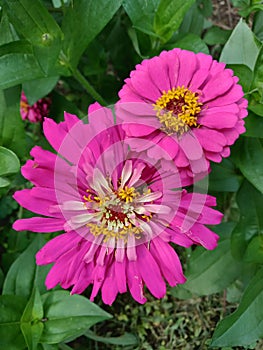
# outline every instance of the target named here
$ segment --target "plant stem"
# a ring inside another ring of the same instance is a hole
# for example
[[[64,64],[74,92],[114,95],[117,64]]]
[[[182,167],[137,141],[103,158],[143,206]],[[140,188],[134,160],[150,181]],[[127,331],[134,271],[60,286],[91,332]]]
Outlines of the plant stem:
[[[106,107],[107,103],[103,98],[93,87],[89,82],[81,73],[78,69],[74,69],[73,68],[72,73],[74,77],[84,88],[94,99],[102,105]]]

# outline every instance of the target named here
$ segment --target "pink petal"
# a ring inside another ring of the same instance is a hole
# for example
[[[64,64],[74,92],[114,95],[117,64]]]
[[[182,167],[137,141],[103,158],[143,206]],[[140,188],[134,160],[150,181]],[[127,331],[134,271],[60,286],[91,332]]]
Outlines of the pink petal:
[[[32,217],[34,218],[23,219],[17,220],[13,225],[13,229],[17,231],[30,230],[28,231],[44,233],[45,232],[54,232],[58,231],[63,230],[63,226],[65,222],[65,220],[60,219],[50,218]]]
[[[137,247],[137,266],[140,274],[147,287],[150,291],[156,298],[163,298],[166,292],[166,288],[165,283],[161,275],[160,270],[156,262],[147,248],[142,244]]]

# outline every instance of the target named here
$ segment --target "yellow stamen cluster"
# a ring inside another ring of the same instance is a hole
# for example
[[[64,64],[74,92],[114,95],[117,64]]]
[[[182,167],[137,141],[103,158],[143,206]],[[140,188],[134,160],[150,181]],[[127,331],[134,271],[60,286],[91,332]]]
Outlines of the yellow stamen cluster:
[[[132,236],[134,235],[136,239],[140,239],[140,234],[143,230],[138,227],[135,227],[130,224],[129,226],[125,226],[120,230],[116,231],[114,230],[110,230],[106,227],[102,225],[92,224],[94,223],[90,223],[86,226],[90,228],[90,232],[96,237],[97,236],[104,235],[105,237],[103,240],[104,244],[105,243],[111,238],[119,239],[123,239],[126,244],[128,240],[128,235]]]
[[[27,104],[25,101],[20,101],[20,107],[24,110],[22,111],[28,112],[29,108],[28,102]]]
[[[124,186],[126,187],[124,188],[119,189],[118,194],[119,198],[126,201],[126,203],[133,202],[134,197],[136,197],[137,193],[136,195],[135,188],[133,187]]]
[[[181,87],[179,87],[163,92],[162,96],[158,99],[154,105],[154,109],[158,112],[156,115],[163,126],[162,129],[164,131],[169,135],[176,133],[180,136],[189,130],[189,127],[198,127],[197,116],[201,111],[202,103],[198,102],[199,100],[199,96],[183,86]]]
[[[130,219],[130,215],[133,214],[133,206],[129,206],[139,194],[134,187],[124,186],[126,187],[121,187],[116,191],[113,190],[111,195],[106,195],[102,197],[96,195],[89,189],[85,190],[87,194],[82,197],[85,201],[84,206],[89,202],[94,204],[91,209],[101,213],[98,223],[87,223],[86,226],[90,228],[90,232],[95,236],[103,235],[104,237],[103,242],[107,242],[110,238],[123,239],[126,243],[129,236],[133,235],[136,239],[140,239],[140,234],[143,230],[131,223]],[[149,221],[151,217],[141,216],[148,221]]]

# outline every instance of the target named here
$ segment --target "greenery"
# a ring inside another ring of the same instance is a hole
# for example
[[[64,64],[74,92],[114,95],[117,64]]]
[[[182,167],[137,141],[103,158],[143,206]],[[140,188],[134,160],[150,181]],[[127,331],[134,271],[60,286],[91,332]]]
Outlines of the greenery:
[[[263,133],[263,3],[256,0],[226,0],[232,19],[230,24],[221,23],[213,14],[213,8],[220,2],[208,0],[29,0],[0,0],[0,230],[0,252],[1,256],[0,281],[0,343],[3,349],[17,350],[94,349],[183,349],[262,349],[263,325]],[[212,164],[212,171],[209,177],[209,192],[217,197],[218,209],[225,214],[223,223],[214,229],[220,236],[219,247],[211,252],[199,247],[178,251],[188,280],[182,287],[170,288],[164,300],[154,300],[151,296],[145,305],[139,305],[128,295],[119,295],[112,307],[106,307],[97,297],[96,304],[88,301],[89,290],[82,295],[69,296],[69,292],[58,287],[48,293],[43,283],[50,266],[38,267],[35,263],[35,254],[53,235],[13,231],[12,224],[18,218],[32,217],[31,213],[19,207],[12,197],[14,191],[32,186],[20,174],[20,168],[30,156],[30,149],[36,144],[49,148],[42,132],[41,123],[33,124],[27,121],[22,121],[19,108],[21,91],[25,92],[30,104],[48,95],[52,101],[50,115],[56,121],[62,121],[64,110],[82,117],[87,114],[88,105],[96,101],[104,105],[115,103],[124,80],[137,63],[159,54],[162,50],[176,47],[209,54],[228,65],[239,78],[249,104],[249,114],[246,120],[246,131],[231,148],[231,156],[219,164]]]

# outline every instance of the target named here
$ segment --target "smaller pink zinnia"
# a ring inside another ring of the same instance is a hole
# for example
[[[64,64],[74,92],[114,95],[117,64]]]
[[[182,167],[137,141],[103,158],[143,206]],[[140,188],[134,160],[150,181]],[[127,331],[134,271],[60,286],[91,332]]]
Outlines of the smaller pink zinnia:
[[[45,136],[60,156],[35,146],[30,153],[35,160],[30,160],[22,167],[22,174],[34,184],[33,188],[15,192],[14,198],[21,205],[41,216],[17,220],[14,224],[14,229],[38,232],[47,232],[66,231],[48,242],[36,255],[38,265],[54,263],[46,279],[46,285],[49,290],[59,284],[64,288],[72,287],[72,293],[81,293],[92,284],[91,301],[101,291],[103,302],[111,305],[118,294],[129,290],[134,299],[142,304],[147,300],[144,293],[145,285],[155,297],[162,298],[166,292],[166,280],[172,287],[185,281],[180,261],[171,243],[185,247],[195,244],[201,245],[208,249],[214,249],[217,244],[218,236],[204,225],[209,224],[219,224],[223,215],[212,208],[216,203],[215,198],[204,194],[189,193],[185,190],[174,190],[174,186],[177,181],[177,175],[167,171],[158,164],[153,165],[145,153],[132,153],[125,142],[125,134],[120,126],[113,125],[113,120],[107,109],[92,106],[93,112],[89,117],[89,124],[84,124],[75,116],[66,113],[64,122],[57,124],[50,119],[45,119],[43,127]]]
[[[130,78],[125,80],[125,84],[119,93],[120,101],[118,105],[118,115],[125,122],[124,129],[129,137],[136,137],[137,141],[132,143],[132,149],[137,150],[142,148],[147,149],[147,140],[150,140],[163,149],[173,158],[175,164],[181,172],[183,186],[195,183],[197,173],[208,173],[210,161],[219,162],[230,154],[230,147],[240,135],[245,131],[243,118],[247,116],[247,100],[243,98],[244,94],[236,76],[233,76],[233,70],[225,68],[225,64],[213,60],[212,56],[201,53],[196,54],[189,51],[178,49],[174,49],[170,51],[163,51],[159,56],[148,59],[137,65],[135,70],[130,73]],[[154,158],[160,159],[160,152],[151,143],[147,153]],[[138,143],[138,137],[145,141]],[[148,109],[142,105],[147,104]]]
[[[46,98],[46,97],[39,100],[35,103],[33,105],[29,105],[29,104],[24,92],[22,91],[20,103],[20,110],[21,116],[23,120],[28,120],[33,123],[41,122],[44,118],[48,116],[49,112],[49,109],[51,102],[50,98]]]

